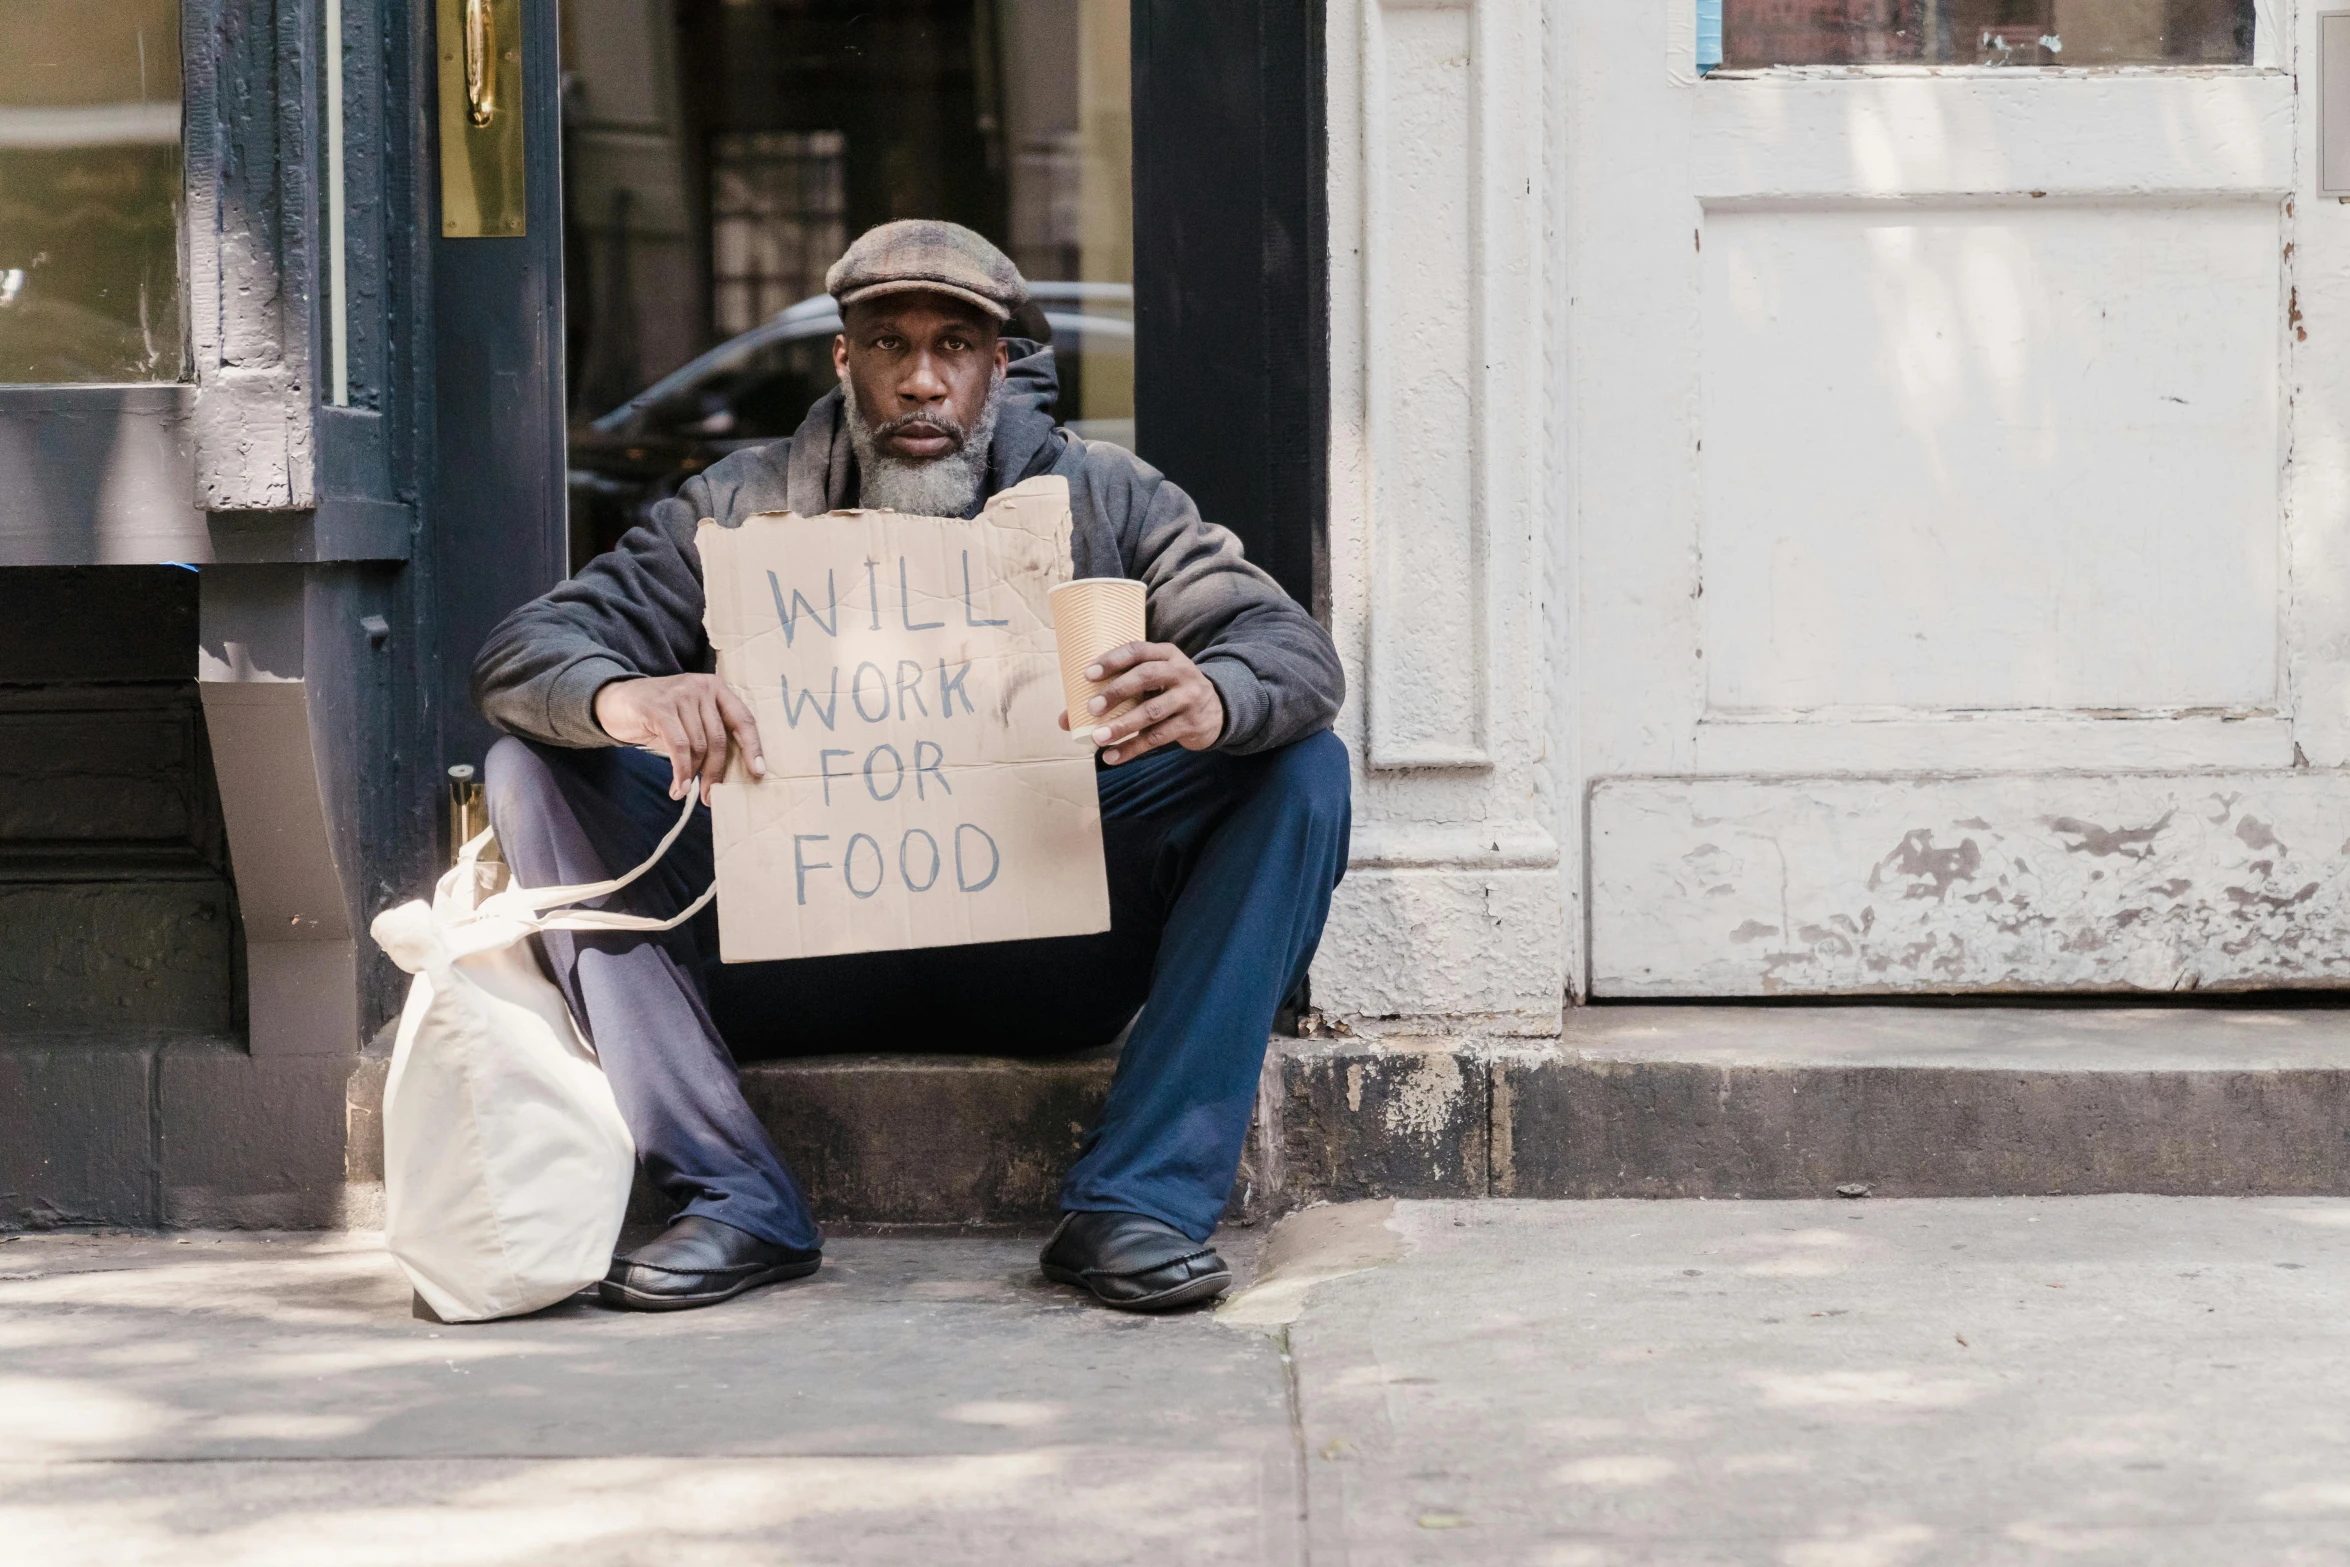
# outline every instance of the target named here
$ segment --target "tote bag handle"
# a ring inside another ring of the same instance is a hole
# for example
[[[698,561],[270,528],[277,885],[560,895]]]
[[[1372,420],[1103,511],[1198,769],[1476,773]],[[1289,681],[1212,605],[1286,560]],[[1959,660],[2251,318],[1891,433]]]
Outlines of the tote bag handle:
[[[703,893],[679,913],[665,919],[608,911],[569,909],[565,906],[604,897],[633,883],[661,860],[691,821],[697,800],[691,792],[678,819],[645,861],[621,876],[598,882],[538,888],[513,887],[490,897],[473,910],[469,922],[496,922],[503,941],[545,930],[594,932],[627,931],[668,931],[694,917],[713,900],[718,887],[715,877]],[[494,835],[486,829],[461,847],[455,867],[442,878],[441,892],[448,894],[473,876],[480,856]]]

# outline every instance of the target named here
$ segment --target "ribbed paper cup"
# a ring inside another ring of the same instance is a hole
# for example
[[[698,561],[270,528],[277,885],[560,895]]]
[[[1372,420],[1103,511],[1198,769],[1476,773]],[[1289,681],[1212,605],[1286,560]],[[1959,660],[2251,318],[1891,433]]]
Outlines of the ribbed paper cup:
[[[1088,703],[1101,691],[1101,684],[1086,679],[1083,671],[1111,649],[1144,639],[1146,589],[1141,581],[1122,578],[1086,578],[1059,585],[1050,590],[1049,600],[1059,652],[1066,704],[1073,736],[1090,746],[1092,729],[1131,710],[1136,704],[1130,700],[1097,716],[1088,713]]]

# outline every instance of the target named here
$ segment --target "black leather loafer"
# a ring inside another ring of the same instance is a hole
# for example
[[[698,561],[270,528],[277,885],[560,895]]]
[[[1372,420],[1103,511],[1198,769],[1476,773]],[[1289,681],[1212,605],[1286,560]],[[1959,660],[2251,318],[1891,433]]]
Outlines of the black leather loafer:
[[[759,1285],[807,1276],[819,1268],[822,1252],[781,1246],[701,1215],[687,1215],[670,1224],[661,1234],[628,1255],[617,1255],[598,1292],[604,1305],[618,1309],[654,1311],[686,1309],[720,1303]]]
[[[1228,1266],[1213,1249],[1156,1220],[1128,1212],[1066,1212],[1040,1255],[1040,1268],[1047,1279],[1087,1290],[1101,1303],[1115,1309],[1144,1312],[1168,1310],[1206,1300],[1223,1292],[1232,1281]]]

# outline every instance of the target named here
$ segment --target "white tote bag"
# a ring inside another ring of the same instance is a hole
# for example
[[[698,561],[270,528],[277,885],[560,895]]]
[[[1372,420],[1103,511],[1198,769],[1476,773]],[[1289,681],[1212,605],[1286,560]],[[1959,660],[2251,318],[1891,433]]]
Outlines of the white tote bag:
[[[594,1053],[526,942],[537,931],[662,931],[693,917],[715,895],[715,886],[670,919],[564,908],[626,887],[661,858],[693,815],[690,795],[683,813],[648,861],[622,877],[597,884],[503,891],[477,902],[477,860],[492,835],[486,831],[465,845],[428,906],[419,900],[382,912],[370,926],[375,940],[414,981],[400,1024],[383,1104],[387,1245],[419,1295],[444,1321],[474,1321],[534,1312],[605,1277],[624,1217],[634,1172],[635,1149]]]

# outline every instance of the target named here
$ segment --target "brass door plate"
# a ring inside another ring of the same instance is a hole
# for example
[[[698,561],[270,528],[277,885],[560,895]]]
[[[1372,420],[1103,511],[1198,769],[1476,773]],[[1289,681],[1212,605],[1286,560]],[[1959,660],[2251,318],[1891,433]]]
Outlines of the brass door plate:
[[[442,232],[445,237],[521,237],[527,233],[522,65],[522,0],[437,0],[437,33]]]

